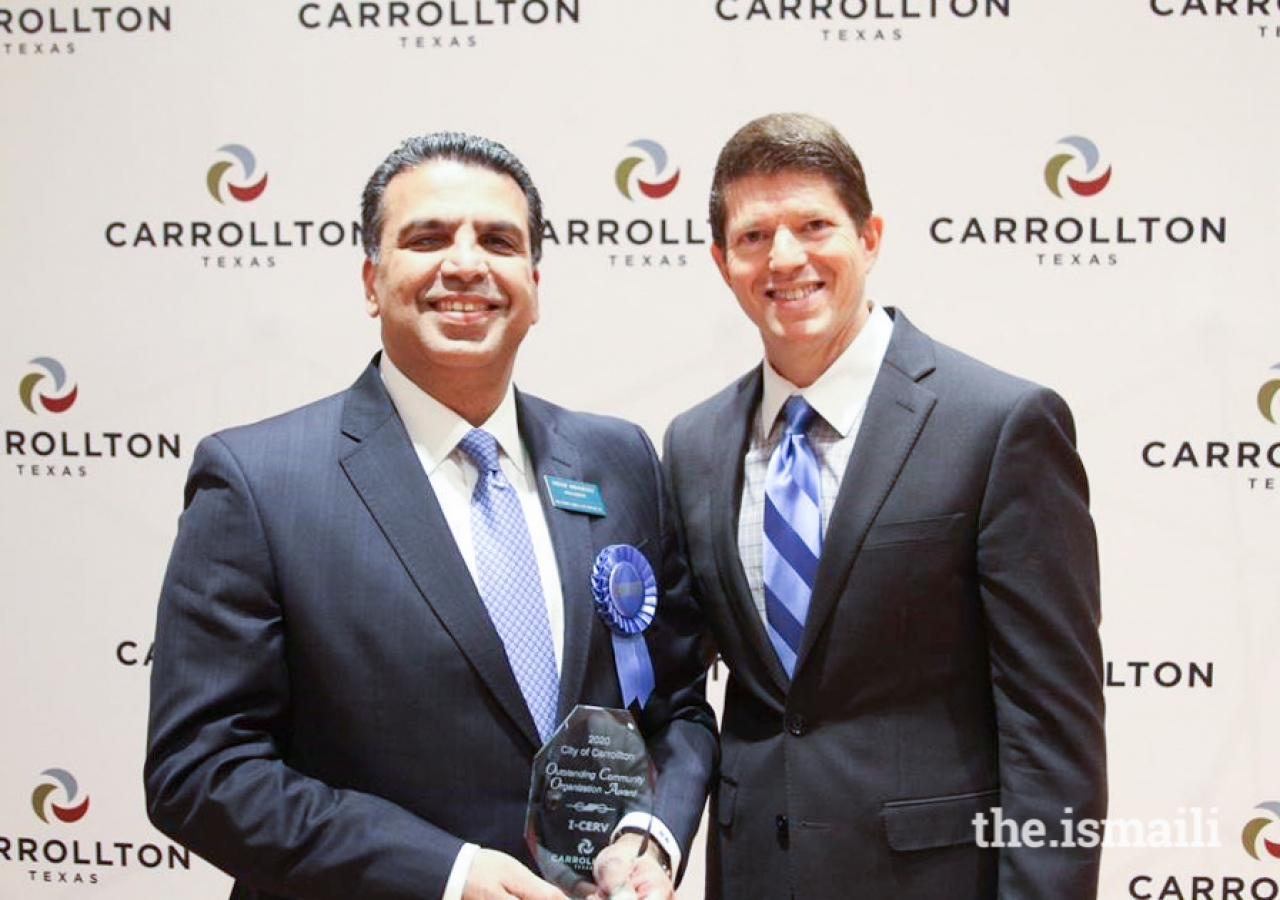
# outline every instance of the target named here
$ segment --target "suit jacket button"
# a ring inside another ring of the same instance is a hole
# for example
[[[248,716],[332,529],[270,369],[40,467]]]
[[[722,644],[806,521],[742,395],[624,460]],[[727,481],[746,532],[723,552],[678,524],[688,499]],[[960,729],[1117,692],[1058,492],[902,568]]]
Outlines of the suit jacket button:
[[[807,724],[805,718],[799,714],[789,714],[786,720],[786,727],[789,733],[796,737],[803,736],[807,731]]]
[[[786,816],[780,814],[775,817],[775,828],[779,845],[786,849],[789,835],[788,826],[788,821]]]

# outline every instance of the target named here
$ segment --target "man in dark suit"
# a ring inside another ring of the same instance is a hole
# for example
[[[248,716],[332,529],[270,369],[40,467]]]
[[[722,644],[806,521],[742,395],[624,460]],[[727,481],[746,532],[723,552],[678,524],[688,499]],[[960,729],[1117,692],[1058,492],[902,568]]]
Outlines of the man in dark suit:
[[[996,370],[928,338],[899,311],[870,303],[864,285],[881,245],[882,219],[873,213],[861,165],[834,127],[810,116],[780,114],[750,122],[722,149],[712,184],[711,211],[714,262],[763,338],[764,364],[671,423],[663,452],[698,599],[728,670],[719,785],[713,789],[708,897],[813,900],[1083,900],[1096,896],[1098,848],[1070,845],[1079,821],[1103,818],[1106,800],[1096,543],[1071,414],[1056,393]],[[996,807],[1032,841],[979,827]]]
[[[233,898],[434,898],[550,900],[564,895],[532,872],[523,830],[533,756],[557,722],[577,704],[624,706],[610,631],[593,606],[592,571],[603,548],[628,544],[653,564],[662,591],[646,639],[655,681],[639,720],[660,775],[652,825],[647,814],[596,859],[654,898],[672,896],[666,865],[678,869],[696,828],[715,757],[714,725],[703,697],[703,654],[667,519],[656,452],[638,427],[618,420],[573,413],[513,389],[511,375],[518,347],[538,316],[537,282],[542,230],[540,199],[522,164],[506,148],[482,138],[446,133],[408,140],[385,160],[364,189],[364,283],[368,312],[380,321],[383,351],[348,390],[282,416],[211,436],[197,450],[160,602],[145,778],[150,816],[158,827],[236,878]],[[565,503],[565,485],[586,502]]]

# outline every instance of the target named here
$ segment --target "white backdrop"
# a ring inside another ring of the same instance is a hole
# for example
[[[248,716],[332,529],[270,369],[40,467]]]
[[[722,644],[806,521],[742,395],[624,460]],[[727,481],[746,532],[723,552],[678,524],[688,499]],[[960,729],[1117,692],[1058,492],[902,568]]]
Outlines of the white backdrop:
[[[363,180],[404,135],[443,128],[481,132],[508,144],[532,169],[557,235],[542,264],[543,319],[522,349],[518,383],[564,404],[633,418],[658,439],[669,419],[755,362],[756,338],[708,260],[705,197],[716,152],[738,125],[763,112],[796,108],[832,119],[861,154],[887,235],[870,292],[942,340],[1061,391],[1075,411],[1102,541],[1112,818],[1212,820],[1219,846],[1112,847],[1105,853],[1102,897],[1277,898],[1280,866],[1262,840],[1280,841],[1280,817],[1258,804],[1280,800],[1274,686],[1280,680],[1277,533],[1280,474],[1280,403],[1265,404],[1280,361],[1276,244],[1280,2],[1252,0],[472,0],[390,3],[183,0],[165,6],[47,2],[0,6],[0,363],[5,450],[0,511],[5,563],[0,610],[0,897],[221,898],[228,880],[167,842],[145,820],[140,781],[154,606],[193,447],[201,435],[336,391],[352,381],[378,344],[363,308],[354,227]],[[660,200],[642,196],[634,180],[665,181],[679,171],[676,188]],[[639,158],[625,196],[614,173],[629,157]],[[663,170],[635,140],[655,141],[668,156]],[[1066,181],[1095,182],[1110,172],[1104,188],[1084,197]],[[687,880],[682,897],[701,896],[701,868]],[[260,195],[246,202],[231,195],[265,179]],[[599,238],[611,221],[624,236],[617,246]]]

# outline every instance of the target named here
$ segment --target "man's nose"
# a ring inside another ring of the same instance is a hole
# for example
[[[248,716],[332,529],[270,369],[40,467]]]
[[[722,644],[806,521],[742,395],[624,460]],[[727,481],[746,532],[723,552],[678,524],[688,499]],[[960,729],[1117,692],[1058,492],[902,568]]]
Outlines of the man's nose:
[[[470,237],[459,236],[453,242],[445,256],[442,266],[443,273],[448,276],[470,280],[483,277],[487,271],[487,259],[476,241]]]
[[[775,270],[784,270],[802,265],[806,259],[804,249],[798,238],[787,227],[780,227],[775,232],[770,250],[769,259],[770,267]]]

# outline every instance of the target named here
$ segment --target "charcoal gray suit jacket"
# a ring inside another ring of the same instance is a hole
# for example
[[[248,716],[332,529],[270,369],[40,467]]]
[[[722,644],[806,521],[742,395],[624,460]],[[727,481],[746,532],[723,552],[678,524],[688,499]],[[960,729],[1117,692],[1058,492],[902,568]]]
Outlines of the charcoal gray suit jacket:
[[[894,310],[894,327],[827,530],[794,677],[788,680],[768,639],[747,585],[736,541],[743,459],[762,390],[758,369],[671,423],[663,455],[700,606],[728,669],[720,776],[712,797],[708,898],[826,900],[1083,900],[1096,896],[1098,848],[982,848],[975,843],[974,817],[995,807],[1020,823],[1040,818],[1052,840],[1059,820],[1104,817],[1106,793],[1096,540],[1070,412],[1057,394],[984,365],[930,339]]]

